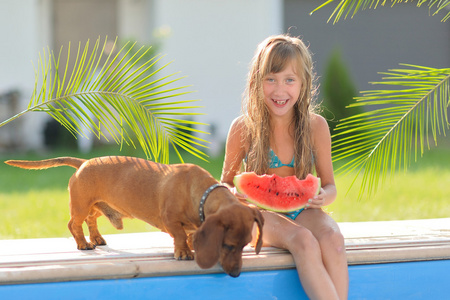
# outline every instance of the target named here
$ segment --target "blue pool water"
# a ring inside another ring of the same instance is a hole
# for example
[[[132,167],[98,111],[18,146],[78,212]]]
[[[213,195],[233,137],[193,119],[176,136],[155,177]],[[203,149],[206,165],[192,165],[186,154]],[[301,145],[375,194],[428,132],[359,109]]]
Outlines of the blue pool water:
[[[249,299],[308,299],[299,283],[296,271],[292,269],[284,270],[252,272],[243,272],[239,278],[232,278],[224,274],[196,275],[126,279],[81,281],[0,286],[0,299],[100,299],[195,299],[222,299],[226,300]],[[349,299],[449,299],[448,292],[450,285],[450,260],[411,262],[367,265],[357,265],[349,267],[350,281]]]

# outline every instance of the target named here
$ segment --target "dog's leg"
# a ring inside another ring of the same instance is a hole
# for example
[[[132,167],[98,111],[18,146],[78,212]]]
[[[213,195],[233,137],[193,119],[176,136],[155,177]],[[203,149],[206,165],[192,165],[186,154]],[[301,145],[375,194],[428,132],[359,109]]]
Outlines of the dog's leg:
[[[91,250],[95,248],[95,246],[93,243],[87,242],[86,238],[85,238],[83,230],[82,225],[84,221],[84,218],[82,219],[78,217],[74,217],[72,216],[68,224],[68,227],[74,238],[77,244],[77,249],[80,250]]]
[[[166,222],[166,227],[167,231],[174,239],[174,258],[178,260],[193,260],[194,256],[187,243],[187,236],[182,224],[178,222],[176,223],[171,222],[169,226]]]
[[[85,237],[82,226],[84,222],[87,218],[90,211],[90,207],[80,200],[84,198],[80,196],[79,190],[74,188],[69,189],[70,196],[70,200],[69,205],[71,218],[68,224],[68,227],[74,238],[77,244],[77,250],[91,250],[95,248],[95,244],[88,242]]]
[[[188,234],[187,237],[187,243],[188,247],[192,250],[194,250],[193,242],[193,238],[194,232],[192,232]]]
[[[86,223],[88,227],[90,236],[90,241],[95,245],[106,245],[106,242],[98,230],[97,222],[97,218],[102,215],[100,211],[93,207],[90,212],[89,215],[86,220]]]

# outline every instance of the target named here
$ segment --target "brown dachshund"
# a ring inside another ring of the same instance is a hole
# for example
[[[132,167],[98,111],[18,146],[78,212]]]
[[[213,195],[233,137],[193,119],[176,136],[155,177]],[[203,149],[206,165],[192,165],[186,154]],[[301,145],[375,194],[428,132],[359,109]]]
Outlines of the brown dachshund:
[[[122,217],[137,218],[169,234],[174,238],[174,258],[188,260],[195,259],[191,250],[195,250],[195,258],[201,268],[209,268],[219,262],[226,273],[234,277],[239,276],[242,264],[242,250],[252,239],[252,231],[255,221],[258,226],[258,235],[255,250],[258,254],[262,244],[262,234],[263,218],[257,207],[250,207],[240,203],[228,189],[217,184],[216,180],[204,169],[192,164],[183,164],[165,165],[138,158],[117,156],[109,156],[87,160],[78,158],[64,157],[38,161],[26,161],[8,160],[6,164],[27,169],[43,169],[60,166],[70,166],[78,169],[69,181],[70,207],[70,219],[68,226],[80,250],[94,249],[96,245],[107,245],[97,227],[97,218],[103,213],[118,230],[123,228]],[[82,226],[83,222],[88,223],[90,242],[86,241]]]

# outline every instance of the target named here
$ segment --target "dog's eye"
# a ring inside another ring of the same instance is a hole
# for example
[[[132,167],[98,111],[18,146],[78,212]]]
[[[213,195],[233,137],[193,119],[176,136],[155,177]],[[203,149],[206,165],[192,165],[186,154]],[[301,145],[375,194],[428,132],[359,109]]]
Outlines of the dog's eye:
[[[224,248],[230,251],[233,251],[235,247],[230,245],[224,244],[223,243],[223,248]]]

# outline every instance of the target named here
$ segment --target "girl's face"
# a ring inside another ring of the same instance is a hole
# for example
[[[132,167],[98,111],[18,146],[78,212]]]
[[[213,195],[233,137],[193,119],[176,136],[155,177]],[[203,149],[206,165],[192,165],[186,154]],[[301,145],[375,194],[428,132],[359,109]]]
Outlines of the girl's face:
[[[277,73],[268,73],[263,79],[263,88],[265,104],[266,104],[272,116],[276,116],[280,117],[287,116],[292,117],[293,108],[299,97],[302,85],[301,79],[297,72],[294,64],[290,62],[285,69]]]

